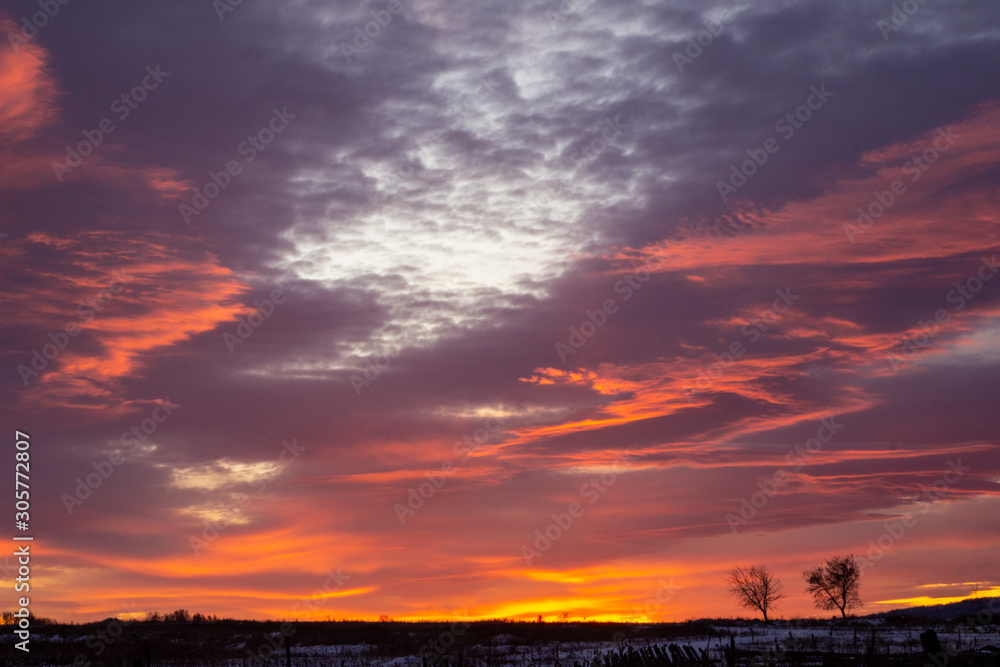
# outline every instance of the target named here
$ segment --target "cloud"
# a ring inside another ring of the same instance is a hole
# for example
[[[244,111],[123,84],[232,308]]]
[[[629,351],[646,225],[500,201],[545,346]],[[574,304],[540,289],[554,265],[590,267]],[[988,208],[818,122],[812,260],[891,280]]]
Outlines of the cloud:
[[[383,5],[347,2],[245,3],[220,22],[212,7],[116,2],[74,11],[72,3],[21,51],[0,53],[3,289],[4,413],[40,442],[37,510],[44,518],[52,589],[66,592],[35,610],[41,615],[89,621],[119,611],[119,598],[140,596],[143,608],[280,618],[340,566],[352,579],[321,615],[408,618],[559,614],[609,619],[654,617],[640,610],[667,575],[679,588],[655,619],[731,613],[719,586],[735,555],[770,562],[787,581],[829,553],[862,552],[958,459],[971,468],[945,494],[919,506],[919,524],[866,574],[866,600],[917,599],[916,583],[988,580],[997,492],[996,337],[1000,298],[989,261],[996,252],[998,117],[996,5],[925,6],[886,41],[876,25],[892,8],[811,2],[631,3],[410,3],[348,60],[344,50]],[[133,87],[147,65],[170,75],[80,166],[58,180],[51,167]],[[179,406],[71,515],[63,501],[158,403]],[[608,470],[620,450],[632,455],[629,468],[529,567],[519,551]],[[187,226],[177,209],[235,159],[242,169]],[[778,472],[788,480],[735,534],[727,518]],[[239,148],[266,128],[275,107],[295,116],[252,160]],[[682,69],[674,59],[729,8],[732,20]],[[402,526],[393,508],[431,479],[442,482]],[[493,416],[504,425],[466,458],[455,448]],[[288,466],[278,463],[283,441],[307,448]],[[813,613],[803,595],[782,608],[788,615]],[[821,419],[844,425],[820,443]],[[820,108],[808,107],[815,90],[830,91]]]

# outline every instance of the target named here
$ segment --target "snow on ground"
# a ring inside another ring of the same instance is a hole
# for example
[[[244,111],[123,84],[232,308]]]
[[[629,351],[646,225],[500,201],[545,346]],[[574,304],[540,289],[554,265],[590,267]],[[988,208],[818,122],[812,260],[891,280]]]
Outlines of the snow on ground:
[[[880,653],[911,653],[922,651],[919,635],[925,627],[908,629],[886,628],[877,620],[865,626],[841,627],[835,626],[799,627],[779,621],[767,628],[758,624],[739,626],[713,626],[717,636],[694,636],[669,639],[648,639],[626,638],[625,644],[633,647],[657,645],[665,648],[671,644],[689,645],[697,650],[706,649],[713,658],[721,661],[731,635],[737,648],[764,651],[833,651],[841,653],[867,652],[874,632],[876,651]],[[617,649],[620,645],[614,642],[550,642],[533,645],[518,645],[512,635],[499,635],[492,638],[490,647],[482,645],[464,649],[465,664],[474,667],[484,664],[481,660],[489,650],[491,662],[517,666],[546,667],[572,667],[576,662],[585,667],[609,651]],[[370,655],[372,647],[364,645],[336,645],[332,646],[299,646],[292,649],[293,656],[331,659],[339,667],[342,660],[345,667],[421,667],[420,657],[414,655],[388,659]],[[982,626],[978,628],[946,630],[942,627],[935,628],[944,650],[979,650],[988,645],[1000,646],[1000,626]]]
[[[911,627],[887,627],[881,619],[867,619],[862,621],[818,623],[814,622],[777,621],[767,625],[743,621],[715,622],[705,626],[714,634],[704,633],[665,639],[647,639],[639,636],[657,629],[645,624],[624,627],[624,641],[541,642],[527,645],[514,634],[498,634],[481,644],[463,647],[462,651],[465,667],[483,667],[487,664],[511,667],[572,667],[577,663],[582,667],[590,667],[605,654],[624,645],[635,647],[656,645],[665,648],[671,644],[684,645],[708,652],[710,657],[723,664],[723,650],[732,640],[738,648],[763,652],[808,651],[847,653],[864,653],[868,651],[874,635],[875,649],[878,653],[915,653],[921,651],[920,633],[929,627],[935,630],[944,649],[958,651],[981,650],[986,646],[1000,646],[1000,625],[984,625],[973,628],[952,624],[915,625]],[[334,667],[422,667],[421,658],[416,654],[396,657],[379,656],[380,646],[360,644],[294,645],[291,650],[294,665],[329,665]],[[230,636],[232,655],[245,653],[247,635]],[[216,660],[213,664],[240,667],[244,664],[242,658],[235,660]],[[282,649],[265,664],[284,665]],[[53,636],[47,640],[58,644],[65,637]],[[186,662],[186,667],[199,667],[196,663]],[[46,641],[40,635],[31,641]],[[455,659],[450,657],[450,665],[455,666]]]

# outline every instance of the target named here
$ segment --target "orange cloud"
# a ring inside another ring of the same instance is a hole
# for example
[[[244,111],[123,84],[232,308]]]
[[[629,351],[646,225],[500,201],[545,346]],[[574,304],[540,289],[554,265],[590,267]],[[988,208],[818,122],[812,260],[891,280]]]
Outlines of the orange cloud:
[[[150,233],[143,236],[110,232],[88,232],[66,238],[34,233],[25,242],[12,244],[7,253],[24,256],[26,243],[45,244],[60,254],[64,261],[60,274],[45,276],[47,287],[13,297],[22,304],[21,312],[33,312],[33,324],[57,335],[71,325],[80,329],[48,367],[29,379],[24,405],[38,408],[55,406],[109,409],[117,406],[119,379],[141,375],[144,355],[214,329],[218,324],[232,320],[244,309],[237,299],[248,287],[208,251],[184,252],[163,235]],[[82,345],[75,336],[88,336],[95,345]],[[34,349],[40,349],[51,341],[43,336]]]
[[[44,131],[58,125],[60,118],[59,104],[64,96],[49,66],[51,58],[47,50],[33,40],[18,44],[17,50],[4,48],[0,52],[0,179],[0,190],[26,190],[40,185],[59,184],[52,163],[65,161],[65,149],[50,142],[24,142],[40,137]],[[87,158],[86,163],[62,176],[62,180],[86,179],[136,194],[147,192],[162,200],[171,200],[184,196],[191,186],[190,182],[179,178],[177,172],[167,167],[120,167],[111,160],[96,154]],[[8,18],[0,17],[0,34],[17,33],[21,30]]]
[[[730,236],[698,236],[661,242],[641,249],[626,249],[614,257],[661,271],[684,271],[705,278],[729,267],[798,264],[848,264],[899,261],[909,259],[951,257],[1000,246],[995,224],[999,192],[982,192],[980,177],[990,174],[1000,157],[1000,103],[982,106],[971,118],[863,156],[859,169],[861,174],[841,179],[816,199],[791,202],[776,210],[739,209],[734,215],[745,219],[754,232]],[[894,201],[864,229],[859,227],[859,207],[878,213],[878,196],[889,202],[888,191]],[[892,195],[892,183],[898,180],[906,191]]]
[[[49,56],[45,49],[32,42],[20,45],[17,51],[6,48],[0,50],[0,147],[38,136],[40,130],[52,124],[58,117],[57,103],[60,95],[58,87],[48,69]],[[19,32],[19,28],[10,19],[0,18],[0,33]]]

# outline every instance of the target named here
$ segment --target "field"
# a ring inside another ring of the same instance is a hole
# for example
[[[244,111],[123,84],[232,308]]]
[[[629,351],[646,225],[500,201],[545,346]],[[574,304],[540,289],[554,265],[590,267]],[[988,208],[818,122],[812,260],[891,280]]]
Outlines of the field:
[[[907,618],[864,618],[843,620],[782,620],[769,623],[739,620],[709,620],[666,624],[550,623],[495,621],[441,623],[367,622],[350,621],[303,623],[228,621],[165,623],[107,621],[95,624],[39,626],[32,635],[29,655],[14,650],[11,633],[3,635],[3,664],[34,665],[172,665],[234,667],[254,664],[307,666],[364,667],[372,666],[423,667],[437,664],[452,667],[652,667],[684,664],[721,667],[748,667],[752,665],[846,665],[887,666],[904,665],[1000,667],[1000,629],[996,624]],[[920,634],[933,628],[942,648],[931,661],[923,651]]]

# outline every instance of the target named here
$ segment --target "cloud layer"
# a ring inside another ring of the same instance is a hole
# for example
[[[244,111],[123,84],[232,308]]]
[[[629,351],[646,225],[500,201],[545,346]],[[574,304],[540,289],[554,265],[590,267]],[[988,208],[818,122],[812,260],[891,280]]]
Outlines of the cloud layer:
[[[603,2],[245,2],[229,11],[143,2],[67,5],[30,35],[31,2],[5,8],[0,61],[0,197],[5,421],[33,438],[32,521],[44,567],[34,613],[69,620],[103,619],[134,597],[142,610],[188,610],[243,617],[537,617],[678,619],[735,613],[724,587],[725,571],[738,561],[764,561],[786,581],[785,615],[814,613],[799,583],[801,570],[837,552],[866,557],[862,596],[871,611],[883,601],[966,595],[974,582],[994,587],[1000,493],[998,391],[1000,86],[990,65],[1000,58],[999,7],[985,1],[922,5],[903,23],[888,2]],[[299,604],[338,569],[350,576],[344,588],[305,611]],[[677,592],[656,610],[643,606],[669,578]]]

